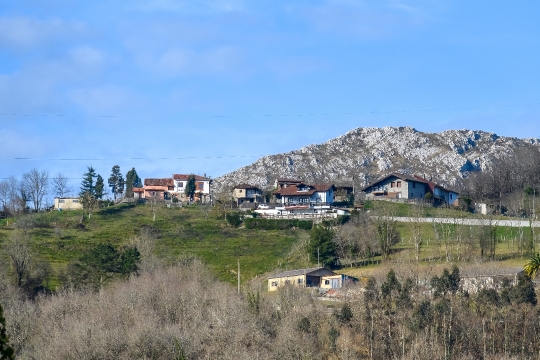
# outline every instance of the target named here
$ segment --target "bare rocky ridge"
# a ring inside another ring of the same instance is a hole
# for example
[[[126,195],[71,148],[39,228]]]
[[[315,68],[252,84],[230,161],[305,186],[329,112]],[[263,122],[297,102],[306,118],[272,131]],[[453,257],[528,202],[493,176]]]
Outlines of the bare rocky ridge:
[[[355,186],[362,186],[385,174],[396,171],[411,174],[422,174],[447,186],[459,187],[463,179],[475,171],[490,171],[497,159],[522,152],[533,152],[537,154],[540,147],[540,139],[523,139],[499,136],[493,133],[471,130],[449,130],[438,133],[423,133],[411,127],[385,127],[383,128],[357,128],[324,143],[310,145],[294,151],[263,157],[252,164],[215,179],[214,183],[216,191],[242,183],[249,183],[265,189],[271,188],[276,177],[285,177],[300,178],[310,182],[332,182],[338,184],[350,184],[354,181]]]

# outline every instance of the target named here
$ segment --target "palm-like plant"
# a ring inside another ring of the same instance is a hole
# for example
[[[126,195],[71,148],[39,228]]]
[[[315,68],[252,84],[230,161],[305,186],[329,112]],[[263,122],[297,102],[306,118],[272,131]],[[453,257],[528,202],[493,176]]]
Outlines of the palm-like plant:
[[[524,268],[524,273],[531,279],[535,277],[540,269],[540,254],[534,254],[525,265]]]

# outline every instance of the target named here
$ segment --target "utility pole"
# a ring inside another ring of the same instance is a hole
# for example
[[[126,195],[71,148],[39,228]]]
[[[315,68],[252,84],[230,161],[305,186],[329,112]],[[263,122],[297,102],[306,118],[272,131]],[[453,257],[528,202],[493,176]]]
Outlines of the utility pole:
[[[536,220],[535,209],[535,201],[536,193],[535,195],[535,190],[533,187],[533,210],[532,208],[533,212],[532,210],[533,214],[533,220]]]
[[[318,267],[320,267],[320,263],[319,259],[320,257],[319,248],[317,249],[318,255],[317,253],[318,257]]]
[[[238,277],[238,294],[240,294],[240,263],[238,258],[238,269],[237,273]]]

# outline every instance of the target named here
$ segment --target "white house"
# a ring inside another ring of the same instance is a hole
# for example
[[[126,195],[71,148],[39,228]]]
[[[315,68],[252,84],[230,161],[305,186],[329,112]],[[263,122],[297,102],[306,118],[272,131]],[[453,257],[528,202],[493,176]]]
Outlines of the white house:
[[[426,199],[426,193],[431,195],[427,197],[432,199],[437,204],[445,204],[457,206],[459,192],[450,190],[433,182],[419,176],[413,176],[397,173],[392,173],[367,186],[362,190],[366,195],[366,199],[393,199],[422,200]]]
[[[80,198],[78,197],[55,197],[54,200],[54,208],[57,210],[74,210],[83,209],[83,206],[81,202],[80,204]]]
[[[326,204],[329,205],[334,202],[334,198],[335,186],[332,184],[311,184],[300,183],[296,185],[291,185],[277,190],[273,192],[279,202],[283,205],[302,205],[317,204],[322,205]]]
[[[187,184],[189,177],[193,175],[195,177],[196,185],[195,197],[200,199],[203,202],[210,202],[210,188],[212,180],[204,176],[189,174],[173,174],[174,186],[174,191],[180,199],[184,200],[190,200],[185,198],[185,188]]]

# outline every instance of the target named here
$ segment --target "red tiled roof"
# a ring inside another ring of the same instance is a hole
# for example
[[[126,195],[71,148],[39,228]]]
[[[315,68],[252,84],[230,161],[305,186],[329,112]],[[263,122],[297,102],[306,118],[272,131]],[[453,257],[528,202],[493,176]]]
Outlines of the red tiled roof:
[[[325,183],[327,184],[311,184],[310,186],[314,187],[316,191],[320,192],[324,192],[329,190],[331,188],[336,187],[332,184],[331,184]]]
[[[133,186],[132,191],[136,193],[140,193],[144,192],[144,188],[140,188],[134,187]]]
[[[174,182],[173,179],[169,178],[155,179],[157,178],[150,178],[144,180],[144,186],[174,186]]]
[[[187,181],[189,177],[193,175],[195,178],[195,180],[202,181],[208,181],[211,179],[203,176],[191,174],[173,174],[174,181],[175,180],[182,180]]]

